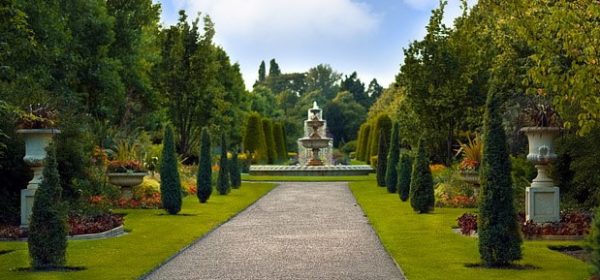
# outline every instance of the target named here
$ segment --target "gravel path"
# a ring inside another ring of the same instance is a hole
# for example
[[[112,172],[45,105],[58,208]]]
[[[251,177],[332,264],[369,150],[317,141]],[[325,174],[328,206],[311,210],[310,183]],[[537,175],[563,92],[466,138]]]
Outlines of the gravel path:
[[[239,215],[212,232],[151,274],[145,279],[404,279],[400,271],[386,252],[345,183],[338,182],[324,183],[291,183],[282,184]]]

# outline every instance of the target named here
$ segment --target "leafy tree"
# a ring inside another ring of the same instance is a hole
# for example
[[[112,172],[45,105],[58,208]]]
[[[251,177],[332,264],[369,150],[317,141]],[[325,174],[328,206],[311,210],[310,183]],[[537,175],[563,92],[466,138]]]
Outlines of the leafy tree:
[[[411,181],[412,163],[412,159],[408,153],[402,153],[400,159],[397,169],[398,169],[398,180],[397,187],[400,198],[402,201],[406,201],[409,198]]]
[[[378,143],[378,153],[377,168],[376,172],[377,182],[380,187],[386,187],[386,181],[387,159],[388,151],[387,142],[387,138],[384,129],[380,129],[379,132]]]
[[[182,203],[182,196],[180,179],[177,164],[177,157],[174,143],[172,126],[166,126],[163,139],[163,148],[161,156],[160,172],[161,178],[160,186],[162,206],[169,214],[174,215],[178,213],[181,209]]]
[[[235,149],[232,154],[232,158],[230,162],[229,163],[229,167],[231,186],[232,188],[236,189],[240,188],[241,184],[241,170],[239,165],[237,149]]]
[[[347,91],[351,93],[354,99],[357,102],[365,108],[367,108],[370,106],[369,97],[365,90],[365,86],[358,77],[357,73],[354,72],[349,76],[346,75],[343,80],[342,78],[341,84],[340,91]]]
[[[484,265],[489,267],[506,266],[512,262],[521,259],[521,238],[516,213],[513,202],[513,193],[510,173],[511,169],[507,148],[506,137],[502,124],[500,109],[501,101],[493,86],[488,94],[483,131],[484,147],[481,171],[481,202],[479,206],[479,216],[478,227],[480,256]]]
[[[328,123],[328,131],[333,135],[334,141],[334,147],[339,147],[341,142],[347,142],[357,138],[356,132],[359,128],[361,123],[365,121],[366,111],[361,105],[355,101],[349,92],[340,92],[334,99],[325,106],[324,111],[324,116]]]
[[[282,124],[279,122],[275,122],[273,125],[273,131],[275,143],[275,145],[278,157],[278,161],[280,162],[284,162],[287,158],[287,153],[285,145],[284,133]]]
[[[43,181],[36,192],[32,212],[29,228],[28,247],[31,260],[31,264],[34,269],[43,269],[64,267],[66,260],[67,238],[68,230],[66,220],[66,213],[61,198],[61,191],[60,180],[57,167],[55,146],[51,143],[47,149],[46,166],[43,171]]]
[[[275,59],[271,59],[270,61],[269,72],[269,77],[272,78],[281,75],[281,71],[278,64],[277,63]]]
[[[369,97],[369,104],[373,104],[381,95],[383,93],[384,89],[378,82],[376,79],[373,79],[369,84],[366,92]]]
[[[262,85],[256,85],[250,95],[250,110],[257,112],[261,115],[267,117],[280,117],[285,112],[279,108],[273,104],[277,104],[277,99],[282,97],[280,96],[276,96],[270,88]]]
[[[200,202],[201,203],[205,203],[209,198],[212,192],[212,174],[211,151],[211,141],[209,132],[207,127],[203,127],[201,134],[201,144],[199,156],[199,162],[197,178],[197,196]]]
[[[244,149],[255,155],[256,161],[262,164],[268,162],[267,146],[261,118],[259,114],[255,112],[251,112],[248,117],[245,136],[244,141]]]
[[[262,125],[265,137],[266,142],[267,152],[268,164],[274,164],[278,157],[278,156],[275,145],[275,141],[273,131],[272,121],[269,119],[263,119],[262,121]]]
[[[414,211],[421,214],[433,211],[435,199],[434,197],[433,180],[429,166],[429,161],[425,152],[424,144],[425,145],[423,138],[419,141],[417,157],[412,169],[410,185],[410,203]]]
[[[340,90],[338,82],[341,78],[341,74],[336,72],[328,65],[320,64],[315,67],[310,68],[306,74],[306,92],[317,92],[321,95],[327,100],[333,99]]]
[[[229,193],[231,189],[231,185],[230,178],[229,168],[227,156],[227,150],[226,137],[224,132],[221,137],[221,153],[219,165],[219,171],[217,181],[217,190],[220,195],[225,195]]]
[[[400,147],[399,130],[399,126],[397,122],[394,122],[393,125],[389,147],[389,150],[387,158],[387,167],[385,177],[385,184],[389,193],[396,193],[397,189],[398,177],[397,168],[400,155]]]

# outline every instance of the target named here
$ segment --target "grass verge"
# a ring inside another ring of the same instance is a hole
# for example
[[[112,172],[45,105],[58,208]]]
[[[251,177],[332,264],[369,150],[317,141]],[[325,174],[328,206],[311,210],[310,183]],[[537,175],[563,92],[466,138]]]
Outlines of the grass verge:
[[[164,210],[117,210],[116,213],[125,213],[125,228],[130,231],[127,235],[115,238],[99,240],[85,240],[69,241],[67,256],[67,265],[71,267],[84,267],[84,270],[74,271],[61,271],[31,272],[22,270],[29,266],[27,242],[0,242],[0,251],[15,251],[7,254],[0,255],[0,279],[85,279],[89,280],[98,279],[135,279],[151,270],[184,247],[232,217],[274,188],[275,184],[265,183],[244,183],[240,189],[234,189],[229,195],[223,196],[213,194],[207,204],[200,204],[195,196],[186,196],[180,216],[164,215]]]
[[[273,182],[343,182],[366,181],[372,180],[375,178],[375,174],[371,174],[364,176],[258,176],[246,174],[242,174],[242,181],[250,181]]]
[[[571,279],[588,279],[591,266],[582,261],[549,249],[548,245],[563,246],[582,246],[585,241],[525,241],[523,248],[523,260],[517,263],[521,267],[535,267],[535,269],[490,269],[478,267],[474,264],[479,262],[478,246],[477,239],[460,235],[452,232],[450,228],[456,224],[456,219],[470,209],[436,208],[433,214],[417,214],[412,211],[409,202],[402,202],[396,194],[388,194],[386,189],[378,187],[374,181],[368,182],[350,182],[350,188],[381,240],[386,249],[401,267],[408,279],[414,280],[425,279],[429,280],[438,279],[558,279],[566,280]]]

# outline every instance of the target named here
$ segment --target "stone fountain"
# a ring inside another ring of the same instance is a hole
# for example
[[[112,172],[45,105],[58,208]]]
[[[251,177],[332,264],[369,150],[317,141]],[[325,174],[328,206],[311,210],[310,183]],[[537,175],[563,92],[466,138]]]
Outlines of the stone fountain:
[[[321,116],[322,112],[315,101],[312,108],[308,110],[308,119],[304,121],[305,131],[305,137],[298,139],[299,145],[299,161],[301,165],[314,166],[321,166],[325,165],[323,160],[320,155],[320,150],[324,149],[324,158],[326,163],[331,164],[331,148],[333,145],[333,139],[320,135],[325,135],[326,127],[326,121],[323,120]]]
[[[312,108],[308,109],[308,116],[304,123],[304,136],[298,139],[298,165],[252,165],[250,168],[250,175],[265,176],[343,176],[366,175],[374,171],[369,165],[334,165],[332,156],[333,148],[333,139],[326,136],[327,123],[322,117],[322,111],[314,101]]]

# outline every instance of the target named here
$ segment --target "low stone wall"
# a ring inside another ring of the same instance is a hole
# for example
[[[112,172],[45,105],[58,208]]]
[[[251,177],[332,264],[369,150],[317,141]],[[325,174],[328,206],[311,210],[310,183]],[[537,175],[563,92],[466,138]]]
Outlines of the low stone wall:
[[[356,176],[367,175],[375,170],[369,165],[354,165],[308,166],[295,166],[273,165],[254,165],[250,167],[249,175],[262,176]]]

